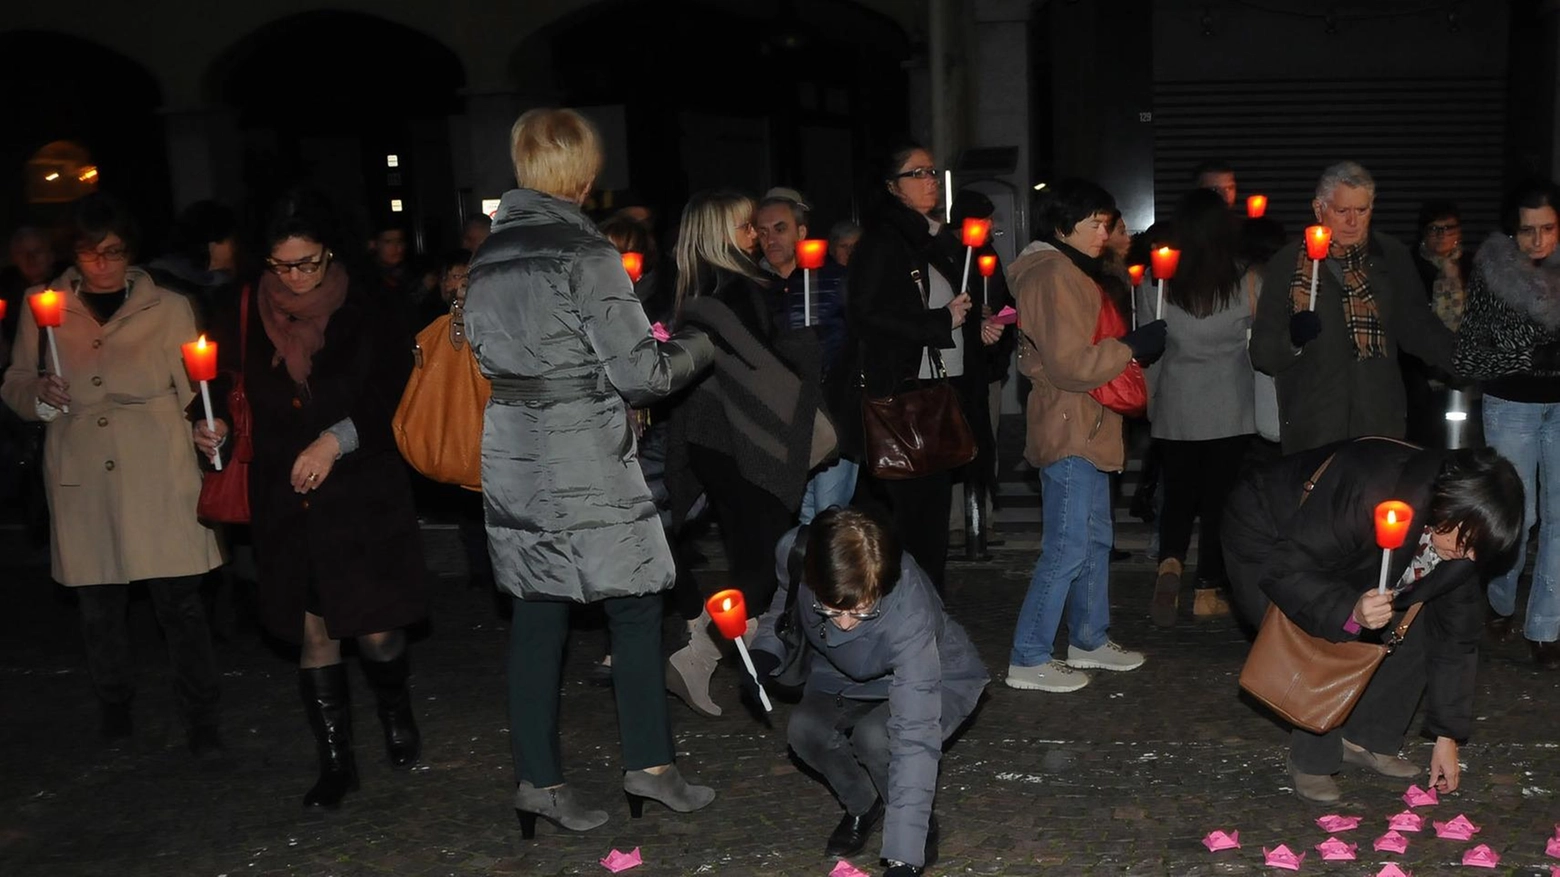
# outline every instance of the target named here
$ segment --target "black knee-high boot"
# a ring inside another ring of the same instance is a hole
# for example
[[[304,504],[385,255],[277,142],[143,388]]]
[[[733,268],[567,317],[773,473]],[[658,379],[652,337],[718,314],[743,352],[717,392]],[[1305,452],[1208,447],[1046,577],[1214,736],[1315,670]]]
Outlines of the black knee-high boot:
[[[409,663],[408,654],[404,651],[389,661],[375,661],[364,657],[361,661],[364,673],[377,698],[378,714],[385,733],[386,749],[389,760],[394,768],[407,768],[416,764],[420,755],[420,734],[412,712],[408,685]]]
[[[358,778],[351,742],[351,722],[347,675],[343,664],[339,663],[319,668],[299,669],[300,693],[308,720],[317,742],[320,776],[305,796],[304,807],[336,809],[347,792],[358,789]]]

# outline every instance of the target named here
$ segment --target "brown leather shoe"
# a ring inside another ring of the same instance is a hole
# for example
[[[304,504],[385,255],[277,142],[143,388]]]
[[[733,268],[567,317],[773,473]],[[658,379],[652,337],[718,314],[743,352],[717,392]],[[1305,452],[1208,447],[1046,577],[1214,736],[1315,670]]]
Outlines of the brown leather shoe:
[[[1200,587],[1195,590],[1193,609],[1193,616],[1199,618],[1210,618],[1230,615],[1231,610],[1219,587]]]
[[[1308,774],[1300,771],[1290,762],[1288,766],[1296,795],[1306,801],[1322,804],[1332,804],[1341,800],[1341,790],[1332,775]]]
[[[1560,670],[1560,642],[1538,642],[1530,641],[1530,648],[1535,661],[1543,670]]]
[[[1401,756],[1371,752],[1345,739],[1341,741],[1343,746],[1343,763],[1366,768],[1380,775],[1397,778],[1411,778],[1419,776],[1422,772],[1419,767]]]
[[[1156,627],[1169,628],[1176,624],[1178,603],[1183,565],[1181,561],[1175,558],[1166,558],[1158,564],[1158,574],[1150,606],[1150,620]]]

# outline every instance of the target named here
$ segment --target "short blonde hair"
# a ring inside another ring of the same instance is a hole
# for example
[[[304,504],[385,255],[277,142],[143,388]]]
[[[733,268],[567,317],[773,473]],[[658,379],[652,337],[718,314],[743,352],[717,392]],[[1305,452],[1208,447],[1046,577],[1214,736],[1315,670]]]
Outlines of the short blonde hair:
[[[511,130],[511,155],[518,185],[568,200],[576,199],[593,184],[604,163],[600,134],[592,123],[576,111],[565,108],[542,108],[527,111],[518,118]]]

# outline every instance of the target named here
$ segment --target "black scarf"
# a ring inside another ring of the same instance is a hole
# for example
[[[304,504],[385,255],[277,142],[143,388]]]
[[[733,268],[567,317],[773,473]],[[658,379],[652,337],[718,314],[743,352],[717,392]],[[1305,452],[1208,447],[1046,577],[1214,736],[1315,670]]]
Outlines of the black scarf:
[[[1103,260],[1099,257],[1090,257],[1082,253],[1055,236],[1051,236],[1044,241],[1052,246],[1069,258],[1069,260],[1089,277],[1097,283],[1102,283],[1104,278]]]

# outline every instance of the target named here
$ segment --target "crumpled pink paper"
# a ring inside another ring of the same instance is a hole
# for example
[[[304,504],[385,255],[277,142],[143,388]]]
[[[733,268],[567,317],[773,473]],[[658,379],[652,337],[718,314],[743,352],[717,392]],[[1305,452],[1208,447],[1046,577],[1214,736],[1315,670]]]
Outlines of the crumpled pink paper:
[[[1560,877],[1560,866],[1551,866],[1550,877]]]
[[[1208,850],[1212,852],[1240,847],[1239,832],[1237,831],[1227,833],[1221,830],[1215,830],[1207,835],[1202,842]]]
[[[840,859],[831,871],[829,877],[870,877],[867,873],[857,868],[847,860]]]
[[[1374,841],[1373,846],[1374,851],[1383,851],[1401,854],[1405,852],[1408,843],[1407,838],[1395,830],[1390,830]]]
[[[1411,872],[1405,872],[1396,863],[1388,863],[1377,873],[1376,877],[1412,877]]]
[[[1357,816],[1343,816],[1335,814],[1329,814],[1318,818],[1316,822],[1323,830],[1329,833],[1352,830],[1360,825],[1361,817]]]
[[[1391,817],[1389,821],[1389,829],[1397,831],[1418,832],[1423,830],[1423,817],[1409,810],[1405,810]]]
[[[654,338],[659,342],[665,342],[669,340],[671,336],[664,324],[660,322],[654,322],[651,327]]]
[[[1482,844],[1465,851],[1462,860],[1463,865],[1467,866],[1494,869],[1498,864],[1501,858],[1487,845]]]
[[[1560,858],[1560,830],[1557,830],[1556,836],[1552,837],[1547,841],[1546,848],[1546,855],[1551,857]]]
[[[1403,800],[1411,807],[1416,807],[1434,805],[1439,803],[1438,794],[1433,787],[1429,789],[1423,789],[1416,785],[1411,785],[1403,795]]]
[[[1018,314],[1015,309],[1010,306],[1005,306],[992,317],[993,322],[999,324],[1008,324],[1015,323],[1018,318]]]
[[[1270,867],[1278,868],[1287,870],[1298,871],[1305,856],[1304,852],[1296,854],[1283,843],[1272,849],[1264,848],[1265,864]]]
[[[1447,822],[1437,822],[1433,823],[1438,838],[1458,840],[1468,840],[1481,829],[1472,823],[1464,815],[1460,814]]]
[[[1351,844],[1334,837],[1330,837],[1315,847],[1324,861],[1345,860],[1355,860],[1358,844]]]
[[[600,860],[600,864],[611,872],[616,873],[639,866],[643,863],[640,848],[635,847],[630,853],[624,853],[614,849],[605,857]]]

